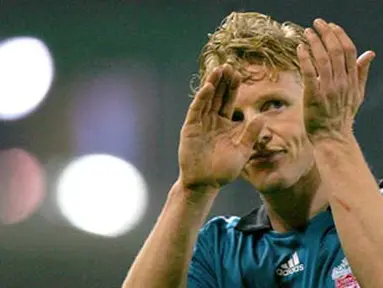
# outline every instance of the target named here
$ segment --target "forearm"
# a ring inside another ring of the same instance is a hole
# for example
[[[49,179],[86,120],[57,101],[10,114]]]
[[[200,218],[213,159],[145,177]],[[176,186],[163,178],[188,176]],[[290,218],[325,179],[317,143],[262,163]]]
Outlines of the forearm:
[[[325,143],[316,147],[316,156],[319,168],[329,192],[329,200],[335,223],[343,249],[350,263],[354,273],[362,287],[383,287],[383,275],[381,272],[383,268],[383,203],[375,180],[371,172],[355,139],[346,145],[341,145],[337,147],[329,146]]]
[[[198,192],[185,189],[177,182],[169,192],[167,200],[161,213],[152,231],[129,271],[122,288],[160,287],[162,288],[169,287],[179,287],[185,282],[193,247],[197,239],[198,232],[205,220],[211,208],[218,191],[208,191]]]

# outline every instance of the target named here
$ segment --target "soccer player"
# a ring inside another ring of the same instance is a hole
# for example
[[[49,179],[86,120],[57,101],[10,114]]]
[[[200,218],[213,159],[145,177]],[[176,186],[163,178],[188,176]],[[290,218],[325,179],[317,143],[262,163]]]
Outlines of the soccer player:
[[[189,108],[181,131],[179,151],[179,177],[169,192],[167,200],[155,226],[127,275],[123,287],[268,287],[383,287],[383,205],[378,186],[363,156],[353,132],[353,121],[364,98],[369,66],[376,53],[368,51],[358,57],[354,43],[340,26],[316,18],[312,28],[303,28],[291,22],[280,24],[268,16],[257,13],[231,13],[210,37],[201,54],[200,86]],[[244,217],[216,217],[204,224],[208,213],[221,188],[241,176],[251,183],[261,196],[263,205]]]

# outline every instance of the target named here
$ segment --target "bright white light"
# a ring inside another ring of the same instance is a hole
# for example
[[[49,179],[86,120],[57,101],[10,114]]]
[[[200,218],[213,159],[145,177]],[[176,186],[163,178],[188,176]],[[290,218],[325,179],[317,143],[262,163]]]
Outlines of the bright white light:
[[[0,42],[0,119],[7,120],[13,120],[22,118],[34,111],[45,97],[52,83],[54,71],[52,58],[50,52],[43,42],[37,39],[29,37],[16,37]]]
[[[67,166],[64,170],[59,180],[57,193],[57,201],[62,213],[72,225],[82,230],[99,235],[114,237],[118,236],[133,228],[139,221],[146,209],[147,203],[147,194],[145,181],[136,168],[128,162],[113,156],[103,154],[101,155],[90,155],[79,158]]]

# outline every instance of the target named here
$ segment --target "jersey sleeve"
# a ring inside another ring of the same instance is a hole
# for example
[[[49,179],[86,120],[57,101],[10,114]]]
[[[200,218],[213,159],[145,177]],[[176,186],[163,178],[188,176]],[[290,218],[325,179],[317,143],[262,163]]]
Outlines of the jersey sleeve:
[[[216,271],[214,262],[216,257],[215,253],[218,244],[216,235],[214,227],[215,223],[215,219],[212,219],[200,229],[197,241],[194,247],[193,253],[188,273],[187,286],[189,288],[214,288],[218,287]]]

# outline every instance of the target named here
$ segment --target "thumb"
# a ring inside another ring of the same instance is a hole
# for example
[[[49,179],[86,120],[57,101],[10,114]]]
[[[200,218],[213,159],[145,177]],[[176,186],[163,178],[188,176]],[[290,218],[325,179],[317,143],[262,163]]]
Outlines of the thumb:
[[[264,124],[264,120],[259,117],[255,117],[252,121],[248,123],[244,129],[240,137],[240,144],[247,149],[252,149],[254,145],[257,140],[260,133]]]
[[[359,90],[363,92],[365,92],[364,91],[368,76],[370,65],[372,61],[375,57],[376,56],[375,52],[371,51],[367,51],[362,54],[362,55],[358,57],[357,62],[358,76],[358,80]]]

